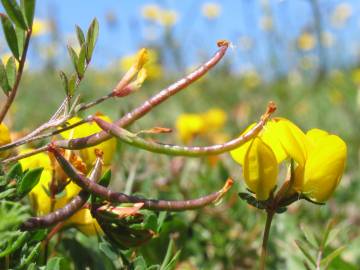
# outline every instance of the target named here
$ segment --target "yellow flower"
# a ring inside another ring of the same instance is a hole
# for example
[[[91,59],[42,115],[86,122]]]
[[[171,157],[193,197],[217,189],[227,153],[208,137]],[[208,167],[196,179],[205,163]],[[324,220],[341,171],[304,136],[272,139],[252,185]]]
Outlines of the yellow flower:
[[[32,29],[32,36],[40,36],[46,34],[50,31],[50,25],[47,21],[35,18],[33,22]]]
[[[323,130],[317,129],[311,129],[306,135],[307,158],[304,166],[300,166],[296,169],[294,189],[311,199],[318,202],[323,202],[329,199],[332,194],[339,183],[342,175],[344,171],[347,152],[347,148],[345,142],[338,136],[329,134]]]
[[[30,191],[29,196],[32,207],[37,215],[45,215],[53,211],[63,207],[75,196],[80,192],[81,188],[71,181],[60,194],[57,194],[54,201],[51,200],[49,190],[53,175],[53,170],[50,158],[46,153],[40,153],[21,160],[19,160],[23,170],[39,168],[40,167],[44,168],[40,177],[39,183]],[[63,223],[67,226],[74,226],[76,227],[85,234],[89,235],[98,234],[98,233],[102,234],[102,231],[96,220],[92,218],[89,209],[81,209]],[[26,149],[20,152],[23,154],[33,150],[32,149]]]
[[[162,75],[163,71],[159,61],[158,53],[154,50],[148,48],[146,56],[147,61],[144,63],[144,67],[146,71],[146,78],[150,80],[159,79]],[[119,63],[120,69],[124,73],[128,71],[136,60],[137,56],[138,57],[139,53],[135,54],[125,56],[121,59]]]
[[[340,4],[336,6],[332,14],[331,15],[331,21],[332,25],[338,28],[340,28],[344,26],[351,16],[352,14],[352,7],[350,4],[346,3],[340,3]]]
[[[202,13],[207,19],[211,20],[215,19],[220,16],[221,10],[221,6],[215,3],[204,3],[202,7]]]
[[[158,5],[152,4],[148,4],[150,5],[144,5],[141,10],[141,13],[143,17],[147,20],[151,21],[156,22],[160,16],[161,10],[161,9]]]
[[[297,44],[298,48],[304,51],[309,51],[313,49],[316,45],[316,40],[313,34],[312,34],[308,32],[304,32],[298,37]]]
[[[196,136],[200,135],[204,135],[208,133],[211,135],[215,135],[214,131],[215,132],[222,128],[226,121],[227,117],[226,113],[222,110],[218,108],[213,108],[206,112],[201,114],[183,114],[178,117],[176,121],[176,127],[178,131],[179,136],[182,141],[187,144],[191,142]]]
[[[163,26],[168,28],[173,26],[178,20],[178,15],[176,11],[172,10],[162,10],[159,17],[159,23]]]
[[[275,154],[270,147],[266,144],[258,137],[251,141],[249,148],[247,150],[244,158],[243,171],[245,182],[251,191],[255,192],[257,200],[267,200],[271,192],[274,188],[276,184],[278,172],[278,166]]]
[[[269,198],[270,193],[276,184],[275,171],[277,175],[278,166],[284,159],[289,158],[293,159],[296,163],[295,174],[295,179],[293,188],[295,192],[301,193],[312,200],[319,202],[324,202],[330,197],[338,184],[343,173],[346,159],[346,145],[341,138],[318,129],[311,130],[305,135],[298,127],[288,120],[281,118],[275,118],[268,122],[267,124],[257,137],[231,152],[232,158],[243,166],[243,173],[245,181],[250,190],[254,192],[259,200],[265,200]],[[252,124],[245,132],[253,126]]]
[[[9,129],[8,128],[5,124],[1,123],[0,126],[0,146],[5,145],[11,142],[11,138]],[[0,158],[5,158],[9,153],[9,151],[3,151],[5,152],[0,152]]]
[[[204,122],[201,116],[197,114],[182,114],[177,118],[176,123],[176,128],[177,128],[180,139],[185,143],[190,143],[193,138],[203,132],[205,128]]]
[[[95,150],[96,149],[103,151],[104,155],[103,157],[104,165],[110,165],[112,159],[115,153],[116,147],[116,139],[112,138],[95,146],[90,147],[80,150],[80,156],[85,163],[90,167],[91,167],[96,159]],[[96,133],[102,130],[96,123],[86,123],[76,127],[70,130],[60,133],[62,134],[60,135],[66,139],[75,138],[79,138],[91,135]],[[68,122],[70,125],[82,120],[78,117],[72,117]],[[99,118],[108,122],[111,122],[111,119],[108,117],[103,115],[99,115]]]

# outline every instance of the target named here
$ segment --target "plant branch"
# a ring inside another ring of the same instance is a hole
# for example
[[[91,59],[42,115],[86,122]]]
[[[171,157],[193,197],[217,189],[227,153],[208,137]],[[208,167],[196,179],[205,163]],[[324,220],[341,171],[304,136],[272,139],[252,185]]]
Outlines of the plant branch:
[[[229,141],[223,144],[219,144],[208,146],[199,147],[197,146],[182,146],[158,143],[158,142],[144,140],[136,135],[114,124],[109,123],[97,117],[92,118],[98,125],[101,128],[105,131],[121,140],[123,142],[136,147],[152,152],[178,156],[190,156],[194,157],[219,154],[230,151],[245,143],[255,137],[262,129],[271,115],[276,109],[275,103],[270,102],[265,113],[254,127],[244,134],[235,139]]]
[[[6,101],[0,112],[0,123],[2,123],[15,98],[19,87],[23,72],[24,68],[29,44],[32,31],[31,29],[28,29],[26,33],[26,37],[25,38],[23,51],[20,59],[18,71],[16,76],[14,85],[9,95],[6,100]]]

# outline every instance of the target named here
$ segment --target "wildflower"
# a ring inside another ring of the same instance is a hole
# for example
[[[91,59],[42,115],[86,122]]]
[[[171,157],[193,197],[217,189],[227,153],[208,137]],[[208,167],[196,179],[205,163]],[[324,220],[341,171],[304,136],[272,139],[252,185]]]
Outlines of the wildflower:
[[[152,4],[148,4],[150,5],[144,5],[141,10],[141,13],[144,19],[151,21],[156,22],[160,16],[161,10],[161,9],[158,5]]]
[[[204,3],[202,7],[202,13],[207,19],[211,20],[215,19],[220,16],[221,10],[221,6],[215,3],[210,3]]]
[[[178,20],[178,15],[176,11],[172,10],[162,10],[160,14],[158,22],[163,26],[169,28],[176,24],[176,23]]]
[[[104,153],[103,157],[104,165],[106,166],[110,165],[112,159],[114,155],[116,148],[116,139],[112,138],[95,146],[90,147],[80,150],[80,157],[90,168],[93,164],[96,159],[95,149],[99,149]],[[86,137],[96,133],[102,131],[102,129],[98,127],[96,123],[86,123],[76,127],[67,131],[62,132],[60,135],[66,139]],[[73,124],[82,120],[81,118],[77,117],[72,117],[68,122],[69,124]],[[111,119],[109,117],[102,115],[97,115],[102,119],[108,122],[111,122]]]
[[[258,200],[264,200],[268,199],[271,193],[275,188],[277,182],[278,168],[278,164],[289,158],[293,159],[296,163],[292,192],[300,193],[312,200],[319,202],[324,202],[329,198],[339,183],[344,170],[346,155],[346,145],[340,137],[330,134],[325,131],[318,129],[309,130],[306,135],[294,124],[287,119],[279,118],[275,118],[267,123],[263,131],[254,139],[248,142],[235,150],[231,151],[232,158],[243,166],[243,174],[245,182],[251,191],[255,193]]]
[[[178,131],[179,136],[182,141],[187,144],[191,142],[196,136],[201,135],[208,135],[212,142],[215,138],[218,142],[218,139],[222,140],[225,139],[224,134],[217,132],[224,126],[227,117],[225,112],[222,110],[217,108],[213,108],[206,112],[201,114],[184,114],[180,115],[176,121],[176,127]]]
[[[331,15],[331,22],[334,27],[340,28],[344,26],[352,15],[352,7],[350,4],[346,3],[340,3],[340,4],[336,6],[332,14]]]
[[[334,45],[335,41],[335,39],[334,35],[330,32],[323,32],[321,35],[321,41],[322,45],[326,48],[330,48]]]
[[[50,26],[49,22],[36,18],[35,18],[33,22],[32,29],[32,36],[34,37],[43,35],[48,33],[49,32],[51,27]]]
[[[158,53],[154,50],[148,48],[146,56],[147,61],[143,63],[146,70],[146,78],[150,80],[154,80],[160,78],[162,75],[163,71],[159,61]],[[139,52],[138,54],[134,54],[125,56],[121,59],[119,64],[122,72],[127,72],[131,67],[136,60],[137,56],[138,58]]]
[[[61,176],[53,173],[54,169],[51,159],[46,153],[40,153],[21,160],[20,161],[23,170],[39,168],[40,167],[44,168],[40,177],[39,183],[30,191],[29,196],[32,207],[37,215],[45,215],[53,211],[63,207],[75,196],[79,193],[81,189],[79,186],[72,182],[67,183],[70,179],[60,180]],[[85,208],[80,210],[64,222],[64,226],[74,226],[86,235],[102,234],[102,231],[96,220],[92,218],[90,210]],[[64,190],[58,193],[52,199],[50,188],[53,180],[57,182],[61,181],[66,186]],[[79,170],[84,173],[85,173],[78,165],[78,160],[71,157],[71,163]],[[20,152],[23,154],[33,150],[31,149],[25,149]]]
[[[9,129],[8,128],[5,124],[1,123],[0,126],[0,146],[7,144],[11,142],[11,138]],[[0,152],[0,158],[4,158],[10,153],[7,151],[3,151],[5,152]]]
[[[309,51],[313,49],[316,45],[316,40],[313,34],[309,33],[310,32],[305,31],[298,37],[297,41],[297,45],[300,50],[305,51]]]

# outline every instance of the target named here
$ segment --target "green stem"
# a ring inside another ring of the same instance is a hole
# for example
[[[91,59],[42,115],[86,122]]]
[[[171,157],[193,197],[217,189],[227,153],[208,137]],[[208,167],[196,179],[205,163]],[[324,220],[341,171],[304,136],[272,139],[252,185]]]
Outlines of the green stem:
[[[266,223],[265,225],[262,244],[261,250],[260,265],[259,269],[261,270],[265,270],[266,261],[267,253],[267,246],[270,233],[271,224],[273,219],[274,213],[275,215],[274,211],[268,210],[267,213]]]

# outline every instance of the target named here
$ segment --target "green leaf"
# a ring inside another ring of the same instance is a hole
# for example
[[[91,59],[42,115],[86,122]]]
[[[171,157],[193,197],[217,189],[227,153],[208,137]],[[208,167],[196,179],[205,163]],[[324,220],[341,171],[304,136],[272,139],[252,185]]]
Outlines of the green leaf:
[[[142,270],[147,268],[147,265],[145,260],[142,256],[138,256],[138,258],[137,256],[133,263],[134,265],[134,270]]]
[[[1,60],[0,61],[0,85],[3,91],[6,95],[11,91],[11,88],[8,81],[5,67]]]
[[[87,45],[83,44],[80,51],[76,68],[78,75],[79,78],[82,78],[85,72],[85,60],[86,50],[86,46]]]
[[[63,269],[62,267],[64,263],[65,263],[64,258],[60,257],[52,257],[47,263],[46,268],[44,269],[49,270],[59,270]]]
[[[167,216],[167,212],[165,211],[163,211],[159,213],[157,221],[158,225],[157,223],[157,232],[160,232],[163,225]]]
[[[305,247],[304,243],[300,242],[302,241],[296,240],[295,241],[296,245],[298,246],[300,250],[303,254],[313,266],[316,266],[316,263],[314,258],[312,258],[312,257],[308,251],[308,249],[309,248]]]
[[[330,233],[335,224],[335,220],[333,219],[329,221],[323,234],[323,236],[320,246],[321,249],[323,250],[325,247]]]
[[[43,168],[35,168],[37,169],[30,170],[25,174],[18,184],[17,189],[17,194],[19,197],[23,197],[25,195],[39,182],[41,174],[43,170]]]
[[[20,7],[15,0],[1,0],[2,3],[4,8],[5,9],[7,14],[14,23],[18,26],[25,30],[27,29],[27,26],[25,20],[21,11]]]
[[[168,245],[166,254],[160,268],[160,270],[164,270],[167,269],[167,266],[171,260],[171,258],[174,248],[174,240],[171,238]]]
[[[16,33],[14,28],[11,22],[6,15],[0,13],[2,25],[5,37],[5,38],[12,53],[15,57],[18,61],[19,60],[19,56],[18,43]]]
[[[80,45],[81,47],[85,42],[85,36],[81,28],[77,25],[74,27],[76,28],[77,38]]]
[[[6,65],[6,72],[8,81],[11,88],[13,88],[15,83],[17,70],[16,69],[16,61],[14,57],[10,57]]]
[[[41,247],[42,243],[37,243],[32,249],[28,256],[22,258],[21,261],[21,265],[16,268],[18,269],[22,269],[36,259],[40,252]]]
[[[10,188],[0,193],[0,200],[6,199],[13,196],[15,194],[16,190],[15,188]]]
[[[336,249],[327,256],[321,260],[320,264],[321,266],[325,266],[325,267],[327,266],[337,257],[344,251],[346,247],[344,246],[342,246]]]
[[[94,49],[96,44],[99,32],[99,25],[97,20],[95,17],[92,22],[87,32],[87,37],[86,44],[87,42],[86,59],[86,60],[88,64],[91,60],[93,52]]]
[[[166,266],[164,269],[165,270],[170,270],[175,269],[176,263],[179,258],[181,251],[179,251],[181,250],[177,251],[171,260]]]
[[[72,96],[74,95],[76,83],[78,77],[77,74],[72,74],[68,82],[68,87],[69,95]]]
[[[16,37],[17,37],[18,45],[19,55],[22,55],[24,47],[25,39],[25,31],[21,28],[19,27],[15,27]]]
[[[60,71],[60,78],[62,82],[63,87],[67,96],[70,96],[68,85],[68,80],[66,74],[62,71]]]
[[[114,250],[110,243],[109,243],[105,241],[99,244],[99,248],[101,252],[111,260],[114,261],[118,259],[118,255],[116,251],[117,250]]]
[[[34,15],[35,9],[35,0],[21,0],[21,7],[23,7],[23,11],[25,15],[26,20],[29,27],[30,28],[32,27]]]
[[[22,177],[23,173],[21,165],[18,161],[16,164],[12,166],[6,176],[6,181],[8,182],[14,179],[17,182],[19,182]]]
[[[157,216],[152,212],[149,213],[149,214],[145,216],[144,223],[144,228],[149,229],[152,231],[157,232],[158,224],[157,220]]]
[[[103,175],[99,181],[99,184],[105,187],[108,187],[109,184],[111,179],[112,173],[111,174],[111,169],[108,169]]]
[[[78,60],[78,56],[74,49],[70,46],[67,46],[69,55],[72,61],[73,65],[77,72],[77,65],[79,58]]]

